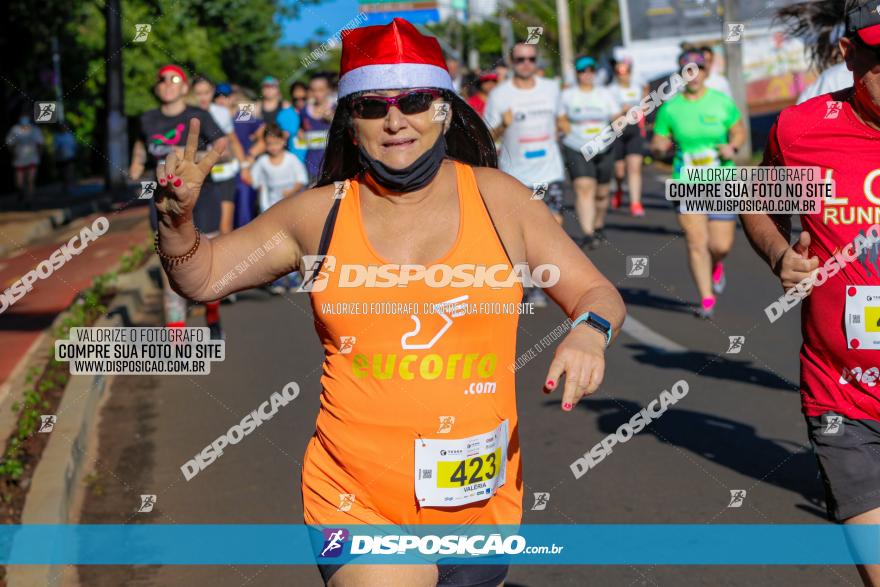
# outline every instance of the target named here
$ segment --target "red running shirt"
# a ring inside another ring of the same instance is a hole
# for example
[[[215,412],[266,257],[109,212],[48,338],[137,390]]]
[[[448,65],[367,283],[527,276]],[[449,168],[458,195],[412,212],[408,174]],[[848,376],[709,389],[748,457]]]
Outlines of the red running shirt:
[[[771,131],[762,165],[781,166],[817,166],[836,182],[835,197],[824,200],[821,214],[801,215],[801,224],[811,237],[809,256],[817,256],[821,267],[832,256],[854,241],[855,237],[880,221],[880,132],[869,127],[857,118],[847,100],[853,91],[849,88],[835,93],[822,95],[784,110]],[[865,250],[856,260],[842,265],[841,270],[814,289],[802,303],[801,393],[805,415],[816,416],[831,410],[854,419],[880,420],[880,350],[848,349],[844,320],[848,286],[880,286],[880,261],[875,247]]]

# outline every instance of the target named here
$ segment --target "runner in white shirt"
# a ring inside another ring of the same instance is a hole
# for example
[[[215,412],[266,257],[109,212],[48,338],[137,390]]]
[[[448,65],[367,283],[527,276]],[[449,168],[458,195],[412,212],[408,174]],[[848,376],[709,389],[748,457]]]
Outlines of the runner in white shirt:
[[[557,140],[560,90],[556,81],[537,76],[537,49],[535,45],[519,43],[510,51],[514,74],[512,78],[499,84],[489,95],[484,116],[495,138],[501,138],[500,169],[532,189],[545,188],[544,200],[558,221],[562,223],[562,183],[564,179],[564,169]]]
[[[512,47],[510,54],[514,76],[495,87],[489,95],[484,116],[494,138],[501,141],[499,168],[535,191],[535,197],[544,201],[558,222],[562,223],[564,169],[558,142],[560,103],[560,91],[558,82],[537,76],[537,45],[518,43]],[[546,307],[547,299],[540,288],[530,288],[527,299],[538,307]]]
[[[589,159],[580,151],[585,145],[595,139],[620,111],[620,106],[609,91],[603,87],[595,85],[596,61],[591,57],[584,56],[576,60],[577,85],[563,91],[561,97],[562,113],[561,122],[565,135],[562,141],[564,159],[574,186],[576,196],[575,205],[580,225],[584,235],[579,244],[593,246],[596,241],[604,240],[603,228],[608,206],[609,188],[614,166],[614,151],[611,145]]]
[[[812,98],[817,96],[834,92],[853,86],[853,73],[847,67],[845,62],[841,62],[823,71],[811,85],[806,88],[798,97],[797,104],[800,104]]]
[[[245,154],[235,133],[231,114],[228,108],[214,102],[215,98],[224,102],[231,93],[231,88],[228,84],[222,83],[215,87],[211,80],[201,77],[194,80],[193,89],[199,107],[209,112],[217,125],[223,132],[229,142],[231,156],[225,156],[211,169],[211,177],[216,191],[221,202],[220,234],[226,234],[232,231],[234,218],[236,179],[240,171],[239,161],[245,160]]]
[[[714,56],[714,50],[709,46],[703,46],[700,49],[706,61],[709,74],[704,83],[705,86],[723,93],[729,97],[732,97],[732,90],[729,81],[724,75],[719,73],[713,68]]]
[[[266,153],[258,157],[245,177],[259,193],[258,199],[261,213],[286,198],[291,197],[308,184],[308,175],[304,164],[294,155],[285,149],[290,136],[275,123],[267,123],[264,128],[263,135],[266,147]],[[298,272],[294,272],[273,283],[268,289],[273,295],[281,295],[286,290],[291,291],[297,284]]]
[[[617,189],[611,199],[611,209],[618,209],[622,203],[624,177],[626,176],[630,202],[630,213],[635,217],[645,216],[644,208],[641,201],[642,183],[642,169],[646,145],[646,133],[644,116],[637,125],[627,124],[613,144],[615,155],[615,176],[617,183]],[[622,111],[619,115],[624,115],[634,106],[638,105],[647,93],[645,86],[633,78],[633,63],[631,59],[625,58],[612,63],[615,79],[608,87],[616,101],[620,104]]]

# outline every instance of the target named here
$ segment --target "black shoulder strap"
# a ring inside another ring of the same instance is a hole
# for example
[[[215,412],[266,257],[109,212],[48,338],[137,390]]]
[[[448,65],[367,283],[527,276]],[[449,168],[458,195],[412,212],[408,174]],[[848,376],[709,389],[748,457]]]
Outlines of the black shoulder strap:
[[[319,246],[317,253],[319,255],[326,255],[327,251],[329,247],[339,208],[342,198],[335,200],[325,221]]]

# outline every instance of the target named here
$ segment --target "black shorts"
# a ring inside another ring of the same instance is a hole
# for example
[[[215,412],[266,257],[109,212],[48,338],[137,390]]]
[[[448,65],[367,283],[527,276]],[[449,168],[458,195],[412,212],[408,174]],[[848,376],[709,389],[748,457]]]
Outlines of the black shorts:
[[[438,586],[455,587],[495,587],[502,583],[507,576],[509,565],[459,564],[438,564]],[[344,565],[317,565],[325,583],[329,581],[333,574]]]
[[[228,202],[235,203],[236,187],[236,178],[231,179],[218,182],[213,182],[217,193],[217,196],[221,202]]]
[[[827,512],[830,518],[838,522],[880,507],[880,422],[871,420],[853,420],[832,412],[827,412],[821,416],[806,418],[810,440],[817,457],[826,495]]]
[[[646,148],[646,140],[639,125],[632,125],[628,124],[624,129],[621,135],[614,141],[613,148],[616,160],[624,159],[628,155],[644,155]]]
[[[614,153],[612,147],[601,153],[594,155],[591,159],[587,160],[581,152],[564,145],[562,148],[564,160],[572,181],[578,178],[585,177],[596,179],[599,184],[609,183],[612,177],[614,169]]]
[[[562,181],[548,183],[547,190],[543,198],[543,200],[550,210],[555,214],[561,214],[564,206],[564,187]]]
[[[206,181],[203,185],[200,194],[193,211],[193,222],[196,227],[203,234],[211,233],[219,231],[221,211],[219,192],[214,182],[210,181]],[[150,220],[152,231],[158,230],[158,218],[155,205],[152,201],[150,204]],[[234,183],[233,185],[233,198],[234,196]]]

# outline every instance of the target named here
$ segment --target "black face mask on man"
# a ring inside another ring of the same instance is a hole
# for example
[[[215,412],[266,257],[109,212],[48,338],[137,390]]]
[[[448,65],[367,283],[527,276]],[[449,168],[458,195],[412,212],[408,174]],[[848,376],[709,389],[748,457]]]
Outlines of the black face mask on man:
[[[427,185],[434,178],[446,156],[447,146],[445,140],[445,135],[442,131],[433,146],[407,167],[400,169],[392,168],[373,158],[368,154],[362,145],[358,143],[359,161],[374,181],[383,188],[396,192],[406,192],[418,190]]]

